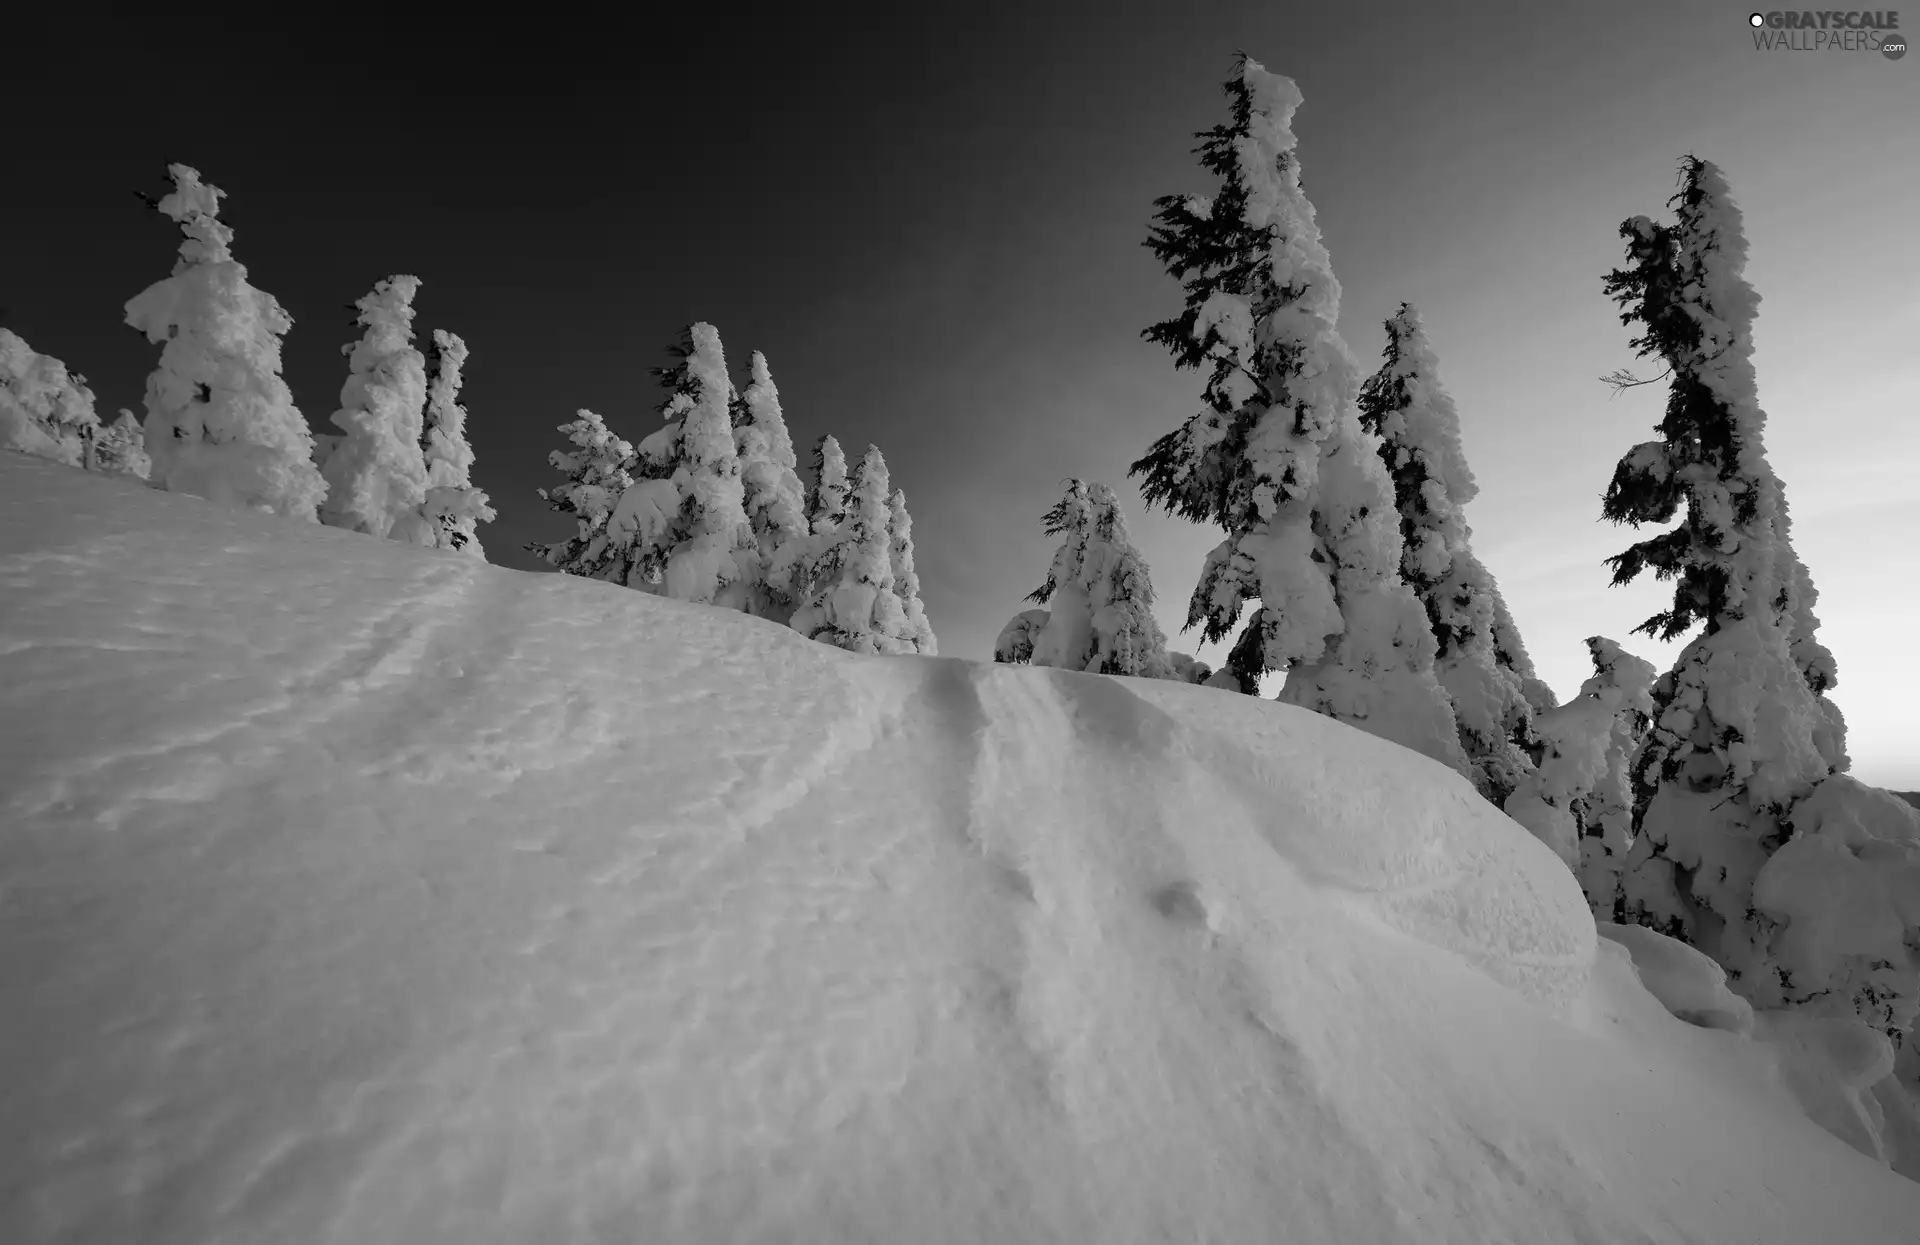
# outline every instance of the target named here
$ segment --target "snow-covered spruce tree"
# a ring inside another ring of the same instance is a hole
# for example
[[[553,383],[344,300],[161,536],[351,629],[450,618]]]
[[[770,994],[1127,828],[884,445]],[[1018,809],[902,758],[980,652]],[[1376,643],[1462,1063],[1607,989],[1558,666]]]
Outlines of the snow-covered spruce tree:
[[[630,568],[629,545],[611,539],[606,526],[615,509],[635,482],[628,467],[635,459],[634,447],[611,432],[600,415],[582,408],[574,421],[559,427],[574,447],[571,451],[552,451],[548,462],[567,477],[563,485],[535,491],[556,511],[576,516],[575,535],[551,544],[531,543],[525,547],[565,573],[626,584]]]
[[[816,534],[826,534],[838,527],[845,517],[847,504],[848,472],[844,452],[835,437],[824,434],[817,440],[812,460],[813,486],[807,497],[806,518],[809,530]]]
[[[796,470],[797,458],[781,408],[779,396],[763,354],[756,350],[751,357],[749,386],[733,407],[733,427],[744,492],[744,509],[755,538],[761,574],[757,576],[748,601],[748,612],[785,624],[790,620],[794,606],[791,584],[772,574],[770,569],[782,564],[782,551],[808,536],[805,492]]]
[[[88,444],[100,434],[93,396],[83,377],[71,374],[60,360],[34,352],[16,333],[0,328],[0,446],[76,467],[86,466]]]
[[[1470,548],[1471,533],[1463,507],[1477,495],[1478,485],[1466,461],[1457,410],[1439,380],[1437,360],[1416,309],[1405,303],[1385,322],[1387,341],[1383,366],[1362,385],[1359,401],[1362,427],[1378,438],[1381,457],[1391,477],[1404,547],[1400,571],[1424,607],[1437,647],[1435,674],[1451,699],[1460,741],[1480,792],[1499,806],[1533,766],[1526,750],[1533,745],[1530,705],[1516,664],[1526,657],[1500,648],[1495,620],[1506,613],[1497,584]]]
[[[114,422],[101,430],[94,447],[95,468],[105,473],[129,476],[144,480],[150,477],[151,463],[145,449],[143,429],[130,411],[122,409]]]
[[[175,189],[156,204],[158,210],[180,224],[184,237],[173,273],[126,303],[126,322],[162,348],[160,364],[147,383],[144,431],[153,487],[196,495],[219,504],[260,509],[312,521],[328,488],[312,460],[313,436],[281,376],[281,340],[293,322],[273,297],[249,285],[245,268],[231,257],[232,230],[217,218],[221,191],[200,181],[197,171],[180,164],[169,166]]]
[[[1045,516],[1047,535],[1063,537],[1044,582],[1028,599],[1052,609],[1020,614],[1002,632],[1008,656],[1000,659],[1089,672],[1192,681],[1196,663],[1177,667],[1152,612],[1153,591],[1147,566],[1132,542],[1116,497],[1107,485],[1070,479],[1065,495]]]
[[[437,547],[457,549],[484,559],[484,551],[477,535],[477,525],[497,517],[486,493],[471,482],[471,469],[475,456],[465,433],[467,413],[459,398],[468,349],[463,339],[444,330],[434,330],[428,362],[428,392],[421,445],[427,472],[427,488],[422,510]]]
[[[732,390],[717,329],[707,323],[694,323],[672,350],[676,363],[653,371],[669,393],[662,407],[663,427],[637,445],[633,473],[638,477],[620,499],[608,521],[609,538],[628,547],[628,586],[679,600],[746,610],[762,574],[757,541],[744,509],[745,489],[728,406]]]
[[[1568,703],[1539,713],[1532,723],[1539,738],[1540,762],[1519,778],[1516,790],[1505,801],[1505,811],[1558,853],[1579,878],[1598,919],[1613,921],[1619,909],[1620,874],[1632,835],[1630,761],[1644,736],[1651,707],[1650,688],[1657,672],[1651,664],[1624,651],[1615,641],[1593,636],[1586,641],[1596,671]]]
[[[890,480],[881,451],[871,446],[847,482],[844,520],[831,535],[831,542],[814,561],[805,592],[789,624],[803,635],[853,652],[898,654],[914,652],[900,598],[894,589],[889,531],[891,523]]]
[[[1208,369],[1203,408],[1133,465],[1147,499],[1189,519],[1222,525],[1228,538],[1209,555],[1190,604],[1189,625],[1204,623],[1209,642],[1229,636],[1249,600],[1261,603],[1230,649],[1226,672],[1248,693],[1265,671],[1289,672],[1280,698],[1335,717],[1467,772],[1449,700],[1433,674],[1435,642],[1420,604],[1400,577],[1402,538],[1378,444],[1358,423],[1358,365],[1336,329],[1340,289],[1300,182],[1291,118],[1302,97],[1294,84],[1242,56],[1226,86],[1232,119],[1199,135],[1202,164],[1220,180],[1214,197],[1162,197],[1148,245],[1185,288],[1185,310],[1143,334],[1170,349],[1179,367]]]
[[[911,520],[904,491],[896,489],[891,495],[889,529],[891,565],[894,591],[900,600],[905,620],[904,636],[913,652],[930,656],[937,655],[937,638],[926,614],[916,567]]]
[[[341,347],[350,362],[350,375],[341,391],[341,407],[331,419],[346,437],[328,458],[324,474],[330,489],[320,517],[329,525],[403,543],[432,546],[437,543],[434,529],[421,512],[426,499],[427,471],[422,449],[422,412],[426,399],[425,359],[412,344],[413,301],[421,284],[416,276],[396,275],[381,281],[355,304],[362,337]]]
[[[767,581],[796,604],[807,597],[818,579],[831,571],[827,565],[847,513],[848,472],[844,453],[836,438],[826,433],[816,440],[811,463],[812,486],[806,490],[803,517],[805,534],[780,546],[766,571]]]
[[[1043,515],[1045,534],[1062,538],[1041,586],[1026,598],[1049,609],[1024,611],[1014,617],[1000,633],[1005,644],[996,643],[997,660],[1082,669],[1092,643],[1091,608],[1080,582],[1092,530],[1092,507],[1086,482],[1071,478],[1061,499]],[[1010,656],[998,658],[1003,647]]]
[[[1832,726],[1791,650],[1798,592],[1787,553],[1780,483],[1767,462],[1751,350],[1757,295],[1742,277],[1747,253],[1740,215],[1716,166],[1688,156],[1671,226],[1637,216],[1621,225],[1629,264],[1607,276],[1606,291],[1623,307],[1622,322],[1643,326],[1634,348],[1665,360],[1672,377],[1660,437],[1625,454],[1604,497],[1604,517],[1635,526],[1681,522],[1609,559],[1616,583],[1627,583],[1647,569],[1676,582],[1672,604],[1638,629],[1669,640],[1702,628],[1652,690],[1652,728],[1633,765],[1635,840],[1623,879],[1626,915],[1697,945],[1726,967],[1732,985],[1757,1005],[1832,1004],[1837,979],[1809,980],[1784,969],[1773,952],[1781,921],[1755,905],[1755,877],[1790,836],[1793,812],[1835,769],[1818,736]],[[1885,1016],[1878,997],[1845,998],[1867,1016]]]

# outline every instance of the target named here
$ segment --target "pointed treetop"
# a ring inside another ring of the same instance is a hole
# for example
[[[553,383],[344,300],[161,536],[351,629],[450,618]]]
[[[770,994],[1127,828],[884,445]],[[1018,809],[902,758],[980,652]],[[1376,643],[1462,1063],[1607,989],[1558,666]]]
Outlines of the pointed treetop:
[[[384,355],[407,349],[411,345],[413,321],[416,313],[412,305],[421,284],[420,278],[409,275],[394,275],[377,282],[370,293],[357,300],[357,323],[368,330],[359,341],[342,345],[341,352],[355,357],[356,366],[361,355],[368,352]]]
[[[1781,582],[1781,488],[1764,456],[1764,415],[1758,404],[1750,334],[1759,299],[1742,275],[1747,252],[1740,214],[1717,167],[1690,155],[1681,162],[1681,189],[1669,200],[1677,219],[1669,226],[1636,217],[1621,224],[1629,266],[1608,273],[1604,289],[1622,308],[1621,323],[1644,328],[1630,343],[1640,356],[1660,355],[1673,375],[1659,439],[1636,446],[1620,460],[1603,500],[1603,517],[1618,524],[1667,523],[1684,510],[1682,525],[1637,543],[1609,560],[1615,585],[1632,581],[1646,568],[1676,583],[1673,604],[1635,629],[1671,641],[1704,620],[1710,631],[1753,612],[1792,587]]]
[[[463,366],[470,353],[467,345],[460,336],[443,329],[435,329],[432,334],[433,356],[436,365],[432,393],[434,402],[450,409],[458,406],[458,394],[463,384]]]
[[[844,518],[849,477],[845,455],[836,438],[829,434],[823,434],[816,443],[813,459],[814,488],[808,499],[807,518],[813,531],[817,534],[827,532]]]
[[[710,324],[698,322],[688,328],[688,349],[685,355],[685,372],[693,403],[688,409],[680,434],[684,456],[689,463],[699,465],[715,464],[734,456],[735,452],[728,409],[730,386],[718,331]]]
[[[870,444],[854,474],[850,484],[850,495],[859,498],[869,516],[883,516],[891,513],[889,472],[882,453],[877,446]]]
[[[1362,386],[1360,401],[1362,424],[1388,443],[1424,460],[1425,477],[1439,481],[1447,499],[1456,508],[1472,502],[1479,489],[1465,455],[1458,412],[1451,397],[1439,383],[1439,363],[1418,310],[1405,301],[1385,323],[1388,339],[1384,366]]]
[[[231,259],[232,228],[218,220],[219,204],[224,192],[211,185],[202,182],[197,171],[183,164],[172,164],[168,171],[174,182],[174,190],[156,203],[157,209],[180,224],[185,237],[180,247],[176,273],[196,264],[225,262]]]

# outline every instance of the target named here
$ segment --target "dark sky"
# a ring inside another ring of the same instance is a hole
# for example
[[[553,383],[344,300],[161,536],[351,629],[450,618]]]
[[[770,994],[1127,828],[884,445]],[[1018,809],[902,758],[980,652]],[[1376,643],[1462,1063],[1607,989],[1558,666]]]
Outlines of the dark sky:
[[[1086,71],[1125,80],[1130,67],[1085,44],[1088,18],[967,7],[942,17],[907,6],[838,18],[711,7],[688,20],[627,30],[577,23],[543,34],[451,26],[446,36],[317,27],[291,35],[234,24],[112,23],[86,30],[86,81],[46,79],[34,139],[61,168],[37,188],[10,194],[19,220],[0,298],[9,328],[88,375],[104,409],[135,408],[155,352],[119,322],[123,300],[168,272],[176,231],[133,196],[163,193],[168,161],[188,162],[224,191],[238,259],[292,314],[285,373],[310,424],[326,432],[346,373],[339,346],[357,336],[350,303],[390,272],[420,275],[419,334],[441,326],[463,334],[473,351],[466,382],[479,479],[502,513],[485,538],[496,563],[536,566],[519,545],[566,529],[531,492],[557,478],[544,461],[576,407],[592,407],[633,440],[651,430],[656,392],[648,375],[684,323],[703,318],[719,326],[737,373],[753,348],[767,352],[799,445],[831,430],[855,453],[871,440],[892,453],[895,478],[911,491],[930,468],[949,478],[982,457],[980,415],[1064,385],[1089,314],[1111,320],[1098,291],[1072,287],[1068,275],[1103,256],[1150,278],[1137,221],[1093,223],[1092,205],[1152,120],[1151,107],[1085,91]],[[1210,48],[1195,87],[1210,91],[1232,49]],[[1160,119],[1159,149],[1187,147],[1180,118]],[[1119,318],[1106,329],[1126,341],[1140,326]],[[1153,59],[1144,43],[1130,53],[1136,71]]]
[[[1609,401],[1593,377],[1635,361],[1600,285],[1625,215],[1660,212],[1686,150],[1722,163],[1746,211],[1763,305],[1758,354],[1775,464],[1786,477],[1842,674],[1841,703],[1890,758],[1920,754],[1904,702],[1866,703],[1871,667],[1902,652],[1906,604],[1883,591],[1888,578],[1920,584],[1920,552],[1849,563],[1852,524],[1899,514],[1920,454],[1915,399],[1920,267],[1906,238],[1920,190],[1911,144],[1920,109],[1920,56],[1756,53],[1740,5],[1267,4],[684,7],[678,17],[489,27],[452,15],[436,28],[353,19],[296,30],[206,19],[13,27],[8,77],[16,174],[0,199],[0,322],[89,377],[104,412],[139,405],[157,351],[120,323],[124,300],[169,272],[178,232],[134,197],[164,193],[167,162],[187,162],[224,191],[237,259],[295,318],[284,356],[294,397],[316,431],[332,431],[356,298],[394,272],[422,278],[416,328],[464,335],[476,476],[502,514],[482,535],[494,562],[532,569],[522,544],[567,530],[532,491],[559,478],[544,462],[576,408],[591,407],[632,440],[656,426],[653,368],[688,321],[714,322],[741,382],[750,350],[766,352],[798,446],[830,430],[854,453],[877,442],[911,501],[928,608],[947,654],[982,658],[1051,555],[1038,521],[1071,473],[1119,487],[1175,632],[1211,533],[1142,511],[1125,466],[1193,409],[1199,384],[1137,334],[1178,307],[1178,289],[1141,246],[1154,196],[1210,189],[1191,158],[1192,132],[1224,117],[1219,86],[1239,48],[1301,83],[1300,159],[1345,295],[1341,329],[1366,367],[1378,361],[1382,319],[1405,297],[1424,310],[1483,490],[1470,517],[1544,674],[1565,695],[1585,676],[1581,637],[1598,630],[1625,640],[1660,590],[1608,590],[1598,561],[1631,538],[1597,524],[1597,498],[1619,453],[1651,432],[1658,396]],[[1834,420],[1867,409],[1907,412],[1864,422],[1847,454],[1832,453]]]

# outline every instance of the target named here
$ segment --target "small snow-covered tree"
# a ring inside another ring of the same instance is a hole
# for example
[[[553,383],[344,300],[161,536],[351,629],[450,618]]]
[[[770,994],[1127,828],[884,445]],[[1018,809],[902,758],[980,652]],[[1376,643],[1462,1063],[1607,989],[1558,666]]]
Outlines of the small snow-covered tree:
[[[60,360],[34,352],[16,333],[0,328],[0,446],[76,467],[86,466],[87,444],[98,435],[100,426],[94,407],[94,398],[83,377],[71,374]]]
[[[937,639],[926,614],[916,567],[911,520],[904,491],[896,489],[891,496],[889,529],[891,565],[894,591],[901,601],[905,622],[904,638],[914,652],[930,656],[937,655]]]
[[[1029,661],[1038,665],[1081,669],[1092,646],[1091,608],[1080,581],[1092,527],[1092,508],[1085,481],[1071,478],[1063,496],[1043,517],[1045,535],[1062,537],[1043,582],[1027,599],[1050,608],[1044,612],[1026,611],[1012,619],[1001,634],[1010,639],[1009,649],[1026,655],[1010,660]]]
[[[422,510],[437,547],[458,549],[484,559],[484,551],[476,533],[477,525],[497,517],[486,493],[471,483],[471,468],[475,457],[465,431],[467,412],[459,400],[468,348],[460,336],[436,328],[428,361],[429,379],[422,440],[427,476]]]
[[[145,450],[143,429],[130,411],[122,409],[114,422],[101,430],[94,448],[95,468],[106,473],[130,476],[143,480],[148,479],[151,469],[150,459]]]
[[[1477,495],[1478,485],[1467,463],[1455,404],[1439,381],[1437,359],[1417,311],[1405,302],[1386,322],[1387,342],[1383,366],[1360,388],[1361,426],[1379,439],[1379,452],[1391,478],[1403,541],[1402,575],[1424,607],[1437,647],[1435,674],[1451,700],[1459,737],[1479,791],[1496,805],[1501,805],[1530,768],[1532,706],[1528,701],[1517,664],[1527,658],[1502,650],[1496,632],[1505,607],[1494,578],[1472,551],[1464,507]]]
[[[732,394],[719,335],[711,324],[694,323],[672,350],[676,363],[653,371],[669,393],[662,407],[664,426],[636,447],[634,474],[639,477],[621,498],[608,522],[609,538],[627,546],[629,586],[675,599],[744,610],[761,575],[758,543],[744,508],[745,488],[728,405]]]
[[[568,478],[555,488],[536,491],[556,511],[576,516],[576,531],[570,538],[549,544],[531,543],[525,547],[565,573],[626,584],[631,567],[628,544],[611,539],[606,526],[615,509],[635,483],[628,466],[635,458],[634,447],[611,432],[600,415],[582,408],[574,421],[559,427],[575,448],[551,453],[548,462]]]
[[[1044,582],[1028,599],[1052,609],[1022,613],[1009,623],[996,647],[997,659],[1089,672],[1192,681],[1193,663],[1178,667],[1151,612],[1154,598],[1148,567],[1130,537],[1116,496],[1105,483],[1070,480],[1065,495],[1045,516],[1047,535],[1063,537]]]
[[[744,492],[744,508],[756,541],[759,571],[749,597],[748,612],[783,623],[789,622],[794,606],[790,585],[770,572],[782,563],[783,550],[808,536],[805,491],[798,476],[796,455],[764,354],[756,350],[751,356],[750,383],[734,407],[733,427]]]
[[[1651,664],[1624,651],[1615,641],[1595,636],[1586,641],[1595,670],[1577,696],[1563,705],[1539,713],[1534,720],[1541,755],[1538,765],[1519,777],[1517,787],[1505,801],[1505,810],[1561,856],[1579,878],[1598,919],[1615,920],[1621,871],[1632,835],[1629,772],[1631,758],[1645,734],[1655,670]]]
[[[426,499],[427,471],[422,449],[422,412],[426,399],[425,359],[412,344],[413,302],[421,282],[415,276],[397,275],[381,281],[355,304],[364,334],[341,349],[350,358],[350,375],[341,392],[341,407],[331,419],[346,437],[328,459],[324,474],[330,489],[320,517],[326,524],[404,543],[432,546],[437,543],[434,529],[421,512]]]
[[[1673,375],[1659,437],[1625,454],[1604,497],[1604,517],[1635,526],[1681,522],[1610,559],[1616,584],[1649,570],[1676,583],[1672,604],[1638,628],[1670,640],[1702,627],[1653,690],[1652,727],[1634,765],[1636,838],[1623,879],[1627,915],[1697,945],[1722,964],[1736,989],[1760,1007],[1814,1002],[1830,992],[1831,983],[1801,980],[1774,953],[1780,922],[1755,905],[1755,878],[1791,835],[1793,812],[1832,773],[1845,748],[1792,649],[1800,589],[1789,553],[1781,485],[1767,462],[1751,352],[1757,296],[1742,275],[1747,255],[1741,217],[1716,166],[1688,156],[1671,226],[1638,216],[1622,224],[1629,264],[1608,276],[1606,290],[1623,307],[1622,322],[1644,328],[1633,344],[1641,355],[1660,355]],[[1875,1011],[1869,1000],[1855,999],[1865,1015]]]
[[[895,654],[913,652],[900,599],[894,589],[889,531],[891,523],[890,479],[882,454],[871,446],[846,483],[845,516],[806,578],[807,588],[789,624],[803,635],[853,652]]]
[[[1202,164],[1220,180],[1215,195],[1162,197],[1148,245],[1185,288],[1184,313],[1144,332],[1171,351],[1178,367],[1207,369],[1203,409],[1157,442],[1133,467],[1147,499],[1192,520],[1220,524],[1227,539],[1208,556],[1190,605],[1189,625],[1203,624],[1209,642],[1228,637],[1250,600],[1261,602],[1229,651],[1227,673],[1248,693],[1266,671],[1288,671],[1281,697],[1393,740],[1467,773],[1449,700],[1434,676],[1435,641],[1419,603],[1399,575],[1403,548],[1390,481],[1356,409],[1359,367],[1336,328],[1340,289],[1300,180],[1291,121],[1301,97],[1296,85],[1242,56],[1227,84],[1231,121],[1199,134]]]
[[[184,237],[173,273],[126,303],[126,322],[162,348],[159,368],[148,378],[144,438],[154,487],[197,495],[219,504],[250,507],[313,521],[328,488],[313,462],[313,435],[281,377],[281,340],[293,322],[275,299],[248,283],[246,269],[231,257],[232,230],[218,219],[220,190],[202,182],[194,169],[178,164],[169,166],[175,189],[156,204],[159,211],[180,223]]]
[[[1036,639],[1049,623],[1051,615],[1050,610],[1037,608],[1024,611],[1014,616],[1003,628],[996,639],[993,658],[997,663],[1024,664],[1031,662],[1034,656]]]

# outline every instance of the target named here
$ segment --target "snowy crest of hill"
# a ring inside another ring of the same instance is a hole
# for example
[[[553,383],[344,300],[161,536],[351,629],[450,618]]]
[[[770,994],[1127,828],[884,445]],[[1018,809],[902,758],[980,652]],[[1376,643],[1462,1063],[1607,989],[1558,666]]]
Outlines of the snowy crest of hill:
[[[1445,766],[1301,708],[1174,683],[836,650],[770,621],[566,575],[530,575],[0,453],[0,710],[7,770],[0,796],[0,1063],[0,1238],[19,1245],[549,1241],[1149,1241],[1286,1239],[1303,1245],[1593,1241],[1910,1242],[1920,1191],[1807,1121],[1770,1081],[1711,967],[1647,933],[1601,942],[1567,868]]]

